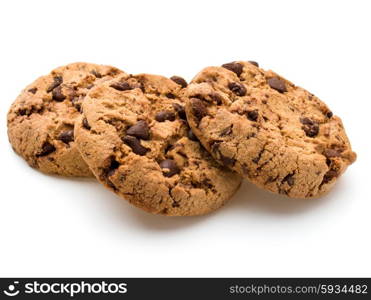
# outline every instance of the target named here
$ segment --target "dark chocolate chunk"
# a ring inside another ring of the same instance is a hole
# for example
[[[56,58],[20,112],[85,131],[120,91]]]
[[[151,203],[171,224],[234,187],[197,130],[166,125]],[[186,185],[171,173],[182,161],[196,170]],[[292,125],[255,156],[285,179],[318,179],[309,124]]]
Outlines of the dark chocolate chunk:
[[[66,99],[66,97],[62,92],[61,86],[57,86],[59,87],[54,88],[52,92],[52,96],[53,100],[60,102]]]
[[[86,118],[83,118],[82,123],[83,127],[86,129],[90,130],[91,128]]]
[[[307,136],[310,137],[314,137],[318,135],[319,131],[319,127],[316,123],[315,125],[307,126],[303,126],[303,129]]]
[[[288,185],[291,186],[294,184],[294,180],[293,175],[295,174],[288,174],[282,181],[282,183],[287,182]]]
[[[56,76],[52,79],[54,80],[52,84],[48,87],[47,91],[48,93],[55,89],[57,87],[61,85],[63,81],[63,77],[61,76]]]
[[[332,169],[331,169],[324,175],[323,180],[321,184],[325,184],[329,182],[338,175],[337,171],[336,171]]]
[[[331,118],[333,115],[334,114],[330,111],[329,110],[326,114],[327,118]]]
[[[207,115],[207,109],[203,102],[199,99],[197,98],[193,98],[191,99],[192,111],[195,117],[198,121],[202,121],[200,120]]]
[[[25,109],[21,109],[18,111],[18,115],[23,116],[27,114],[27,110]]]
[[[55,151],[56,149],[52,144],[47,141],[42,145],[42,148],[40,152],[36,155],[36,157],[40,157],[45,156]]]
[[[110,87],[111,87],[117,90],[122,91],[130,90],[132,89],[128,82],[115,82],[110,85]]]
[[[172,121],[176,120],[175,119],[175,115],[174,112],[168,111],[161,111],[157,113],[155,117],[155,120],[159,122],[163,122],[167,120]]]
[[[327,149],[322,153],[328,158],[335,157],[339,157],[341,156],[341,152],[339,150],[331,149]]]
[[[135,136],[136,137],[143,140],[148,140],[150,135],[149,134],[149,128],[147,122],[143,120],[141,120],[129,128],[126,132],[127,135]]]
[[[37,88],[35,87],[30,89],[27,91],[33,94],[35,94],[37,92]]]
[[[146,154],[151,149],[145,148],[145,147],[141,145],[140,140],[133,136],[128,135],[123,138],[124,143],[128,145],[132,150],[134,153],[142,156]]]
[[[233,125],[231,125],[227,127],[222,130],[219,135],[219,136],[223,137],[221,136],[226,136],[231,134],[232,132]]]
[[[244,85],[240,83],[236,82],[231,82],[228,84],[228,88],[234,93],[238,96],[242,96],[246,95],[247,90],[246,89]]]
[[[222,98],[218,93],[212,92],[214,93],[212,93],[209,95],[212,101],[214,101],[217,105],[221,105],[223,103]]]
[[[174,99],[176,98],[174,94],[172,93],[167,93],[166,96],[167,98]]]
[[[259,66],[258,62],[254,61],[248,61],[249,63],[257,67],[259,67]]]
[[[162,170],[163,169],[167,169],[167,171],[163,171],[163,175],[166,177],[171,177],[174,175],[179,173],[180,171],[179,167],[177,165],[174,160],[170,159],[167,159],[163,161],[159,164]]]
[[[102,74],[97,71],[95,69],[91,71],[91,75],[92,74],[97,78],[102,78]]]
[[[243,71],[243,65],[237,62],[232,62],[230,63],[226,63],[221,66],[233,72],[238,76],[240,76]]]
[[[304,125],[312,125],[314,124],[314,120],[313,122],[310,118],[304,117],[305,118],[300,118],[300,122]]]
[[[177,76],[172,76],[170,79],[184,88],[187,87],[188,84],[187,83],[185,79],[181,77]]]
[[[247,118],[251,121],[257,121],[259,114],[258,115],[258,110],[256,109],[254,110],[248,111],[246,117],[247,115]]]
[[[113,175],[118,168],[119,168],[120,164],[114,157],[111,157],[111,160],[110,165],[105,171],[106,177],[109,177]]]
[[[281,93],[287,92],[286,84],[285,84],[284,80],[281,79],[277,77],[272,77],[267,80],[268,85],[272,88],[276,90]]]
[[[76,96],[72,98],[71,101],[72,105],[74,106],[77,111],[82,112],[81,105],[80,101],[79,103],[80,98],[77,96]]]
[[[319,127],[318,123],[306,117],[305,118],[301,118],[300,121],[304,126],[302,126],[302,128],[307,136],[310,137],[314,137],[318,135],[319,131]]]
[[[218,154],[219,154],[219,158],[223,165],[227,167],[229,166],[233,166],[235,164],[236,160],[234,159],[223,155],[220,150],[220,144],[224,141],[218,140],[214,140],[209,143],[210,149],[211,147],[211,152]]]
[[[219,152],[221,163],[222,161],[223,165],[228,167],[229,166],[233,166],[235,164],[236,160],[232,158],[224,156],[224,155]]]
[[[58,140],[60,140],[67,144],[73,141],[74,141],[74,131],[72,130],[68,130],[63,132],[58,136]]]
[[[172,105],[174,109],[178,114],[178,115],[181,119],[186,120],[186,115],[185,111],[184,106],[181,105],[177,103],[173,103]]]

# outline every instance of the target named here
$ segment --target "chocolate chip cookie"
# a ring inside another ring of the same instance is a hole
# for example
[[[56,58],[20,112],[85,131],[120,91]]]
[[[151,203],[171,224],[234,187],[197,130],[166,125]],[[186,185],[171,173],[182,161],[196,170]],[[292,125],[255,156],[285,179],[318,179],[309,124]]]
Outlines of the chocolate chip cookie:
[[[187,100],[186,111],[190,127],[204,146],[218,162],[237,172],[260,187],[275,193],[280,193],[292,197],[304,198],[317,197],[329,191],[339,177],[356,158],[345,132],[341,119],[333,114],[329,108],[314,95],[290,82],[274,72],[261,69],[256,62],[241,62],[226,63],[221,67],[208,67],[201,71],[187,88],[186,95]]]
[[[24,89],[11,106],[7,119],[9,140],[15,151],[27,161],[29,165],[45,173],[69,176],[93,176],[88,167],[81,157],[74,142],[74,124],[76,117],[80,115],[81,104],[88,90],[98,82],[112,78],[122,72],[114,67],[83,63],[73,63],[53,70],[50,74],[39,78]]]
[[[186,82],[181,77],[172,77],[172,80],[161,76],[144,74],[138,75],[123,75],[92,88],[87,95],[82,106],[83,114],[77,121],[75,127],[75,139],[81,154],[99,181],[117,194],[138,207],[152,213],[175,216],[186,215],[201,215],[214,210],[223,205],[237,190],[241,181],[240,176],[215,162],[194,136],[187,124],[182,96]]]

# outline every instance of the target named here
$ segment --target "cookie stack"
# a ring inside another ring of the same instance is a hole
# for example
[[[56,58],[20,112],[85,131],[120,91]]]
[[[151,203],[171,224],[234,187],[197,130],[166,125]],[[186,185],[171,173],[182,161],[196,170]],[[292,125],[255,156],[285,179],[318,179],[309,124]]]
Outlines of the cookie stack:
[[[66,176],[95,176],[104,186],[136,206],[152,213],[175,216],[205,214],[220,207],[229,200],[238,189],[243,178],[270,192],[283,194],[295,198],[307,198],[318,197],[329,191],[337,179],[357,157],[352,150],[340,118],[334,115],[327,106],[314,95],[290,82],[273,72],[261,69],[256,62],[231,62],[220,67],[208,67],[197,74],[189,85],[182,77],[174,76],[169,79],[162,76],[146,74],[130,75],[114,67],[83,63],[75,63],[55,69],[48,75],[41,77],[25,88],[12,105],[8,114],[8,136],[14,150],[26,160],[29,165],[45,173]]]

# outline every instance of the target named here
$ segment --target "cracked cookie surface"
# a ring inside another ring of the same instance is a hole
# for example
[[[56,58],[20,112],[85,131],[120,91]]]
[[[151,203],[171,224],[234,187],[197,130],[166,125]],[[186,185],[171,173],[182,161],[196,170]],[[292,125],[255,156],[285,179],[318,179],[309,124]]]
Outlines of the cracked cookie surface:
[[[187,124],[182,96],[186,82],[176,75],[170,79],[158,75],[140,74],[138,75],[123,75],[102,84],[90,90],[83,104],[83,114],[77,121],[75,127],[76,142],[81,154],[99,181],[111,190],[138,207],[151,213],[176,216],[185,215],[199,215],[208,213],[222,206],[238,189],[241,179],[239,175],[218,164],[201,145],[190,130]]]
[[[195,134],[204,146],[218,162],[237,172],[258,186],[272,192],[284,194],[290,197],[305,198],[317,197],[329,191],[337,179],[356,158],[345,132],[341,119],[333,114],[325,104],[314,95],[283,78],[274,72],[261,69],[256,62],[246,62],[240,61],[225,64],[221,67],[209,67],[199,72],[186,89],[186,111],[189,124]]]
[[[93,176],[88,167],[81,157],[74,141],[74,124],[76,117],[80,115],[81,104],[88,90],[98,83],[111,78],[123,72],[114,67],[87,63],[74,63],[54,69],[49,75],[40,77],[22,91],[10,108],[7,119],[9,140],[15,151],[27,161],[29,165],[45,173],[69,176]]]

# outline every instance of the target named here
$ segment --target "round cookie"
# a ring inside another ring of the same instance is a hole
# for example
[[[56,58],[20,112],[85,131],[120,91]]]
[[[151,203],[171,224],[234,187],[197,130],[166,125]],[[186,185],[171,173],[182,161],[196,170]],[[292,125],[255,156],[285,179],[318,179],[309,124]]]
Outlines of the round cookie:
[[[123,75],[102,84],[90,90],[83,104],[83,115],[76,121],[75,130],[76,142],[83,157],[99,181],[117,194],[138,207],[151,213],[175,216],[185,216],[206,214],[222,206],[238,190],[241,180],[239,175],[218,164],[201,145],[190,130],[187,123],[182,100],[184,81],[175,77],[171,80],[161,76],[145,74],[138,75]]]
[[[272,71],[263,71],[256,62],[241,62],[227,63],[221,67],[208,67],[201,71],[188,86],[185,94],[187,99],[186,112],[190,127],[205,147],[217,161],[240,174],[258,186],[273,192],[297,198],[307,198],[319,196],[329,191],[337,179],[356,158],[356,154],[352,150],[340,118],[334,115],[325,104],[312,94],[288,81]]]
[[[76,117],[80,115],[81,104],[88,90],[99,82],[111,78],[123,72],[114,67],[84,63],[73,63],[53,70],[49,75],[40,77],[22,91],[10,108],[7,119],[9,140],[14,150],[26,160],[29,165],[45,173],[69,176],[92,176],[91,172],[79,153],[74,141],[74,124]]]

